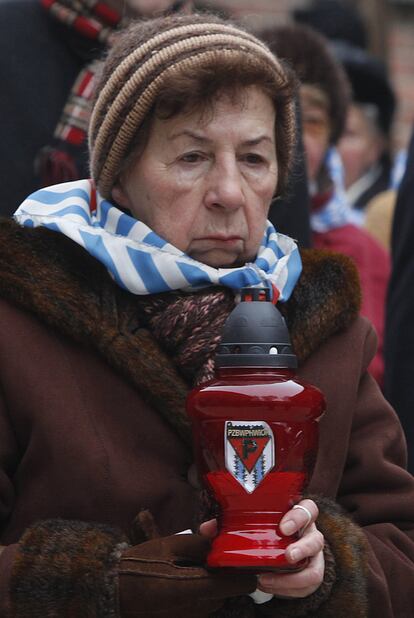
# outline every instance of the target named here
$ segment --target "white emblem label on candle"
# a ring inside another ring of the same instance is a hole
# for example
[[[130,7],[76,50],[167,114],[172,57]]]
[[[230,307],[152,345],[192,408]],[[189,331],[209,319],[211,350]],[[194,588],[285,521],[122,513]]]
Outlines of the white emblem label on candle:
[[[227,469],[248,493],[252,493],[258,486],[267,474],[275,465],[275,443],[272,430],[266,422],[262,421],[225,421],[225,464]]]

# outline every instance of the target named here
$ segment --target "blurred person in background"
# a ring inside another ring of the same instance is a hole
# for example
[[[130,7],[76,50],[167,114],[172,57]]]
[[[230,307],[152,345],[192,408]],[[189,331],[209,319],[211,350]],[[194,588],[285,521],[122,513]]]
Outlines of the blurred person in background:
[[[344,67],[352,87],[352,101],[348,110],[345,130],[338,143],[338,149],[344,166],[346,195],[351,206],[363,210],[375,195],[390,188],[392,176],[391,131],[396,103],[395,96],[383,63],[363,50],[342,42],[333,43],[334,54]]]
[[[398,152],[394,160],[392,149],[392,125],[396,107],[396,98],[384,64],[366,51],[342,41],[332,41],[332,48],[336,57],[344,67],[352,87],[352,101],[348,110],[345,130],[338,144],[338,149],[344,168],[344,179],[347,199],[350,205],[361,213],[361,223],[377,240],[386,250],[390,252],[391,230],[396,198],[396,192],[405,168],[406,160],[406,151]]]
[[[276,55],[287,60],[296,71],[301,82],[300,93],[302,128],[311,200],[311,218],[312,240],[314,248],[327,249],[343,253],[353,258],[357,266],[361,280],[362,292],[362,314],[369,318],[374,325],[378,336],[378,351],[369,369],[381,386],[383,383],[383,352],[384,318],[386,290],[390,271],[389,255],[366,231],[357,226],[353,212],[347,202],[343,186],[342,170],[338,154],[334,148],[344,131],[350,94],[349,84],[344,70],[334,57],[328,46],[327,40],[311,28],[297,24],[266,30],[259,33]]]
[[[366,49],[368,44],[368,35],[365,23],[360,13],[355,7],[345,0],[311,0],[304,5],[293,10],[292,15],[293,19],[298,23],[309,26],[322,34],[330,40],[336,40],[347,41],[349,44],[359,48]]]
[[[398,185],[404,172],[406,161],[406,151],[399,151],[394,157],[392,151],[392,124],[396,106],[396,97],[384,63],[368,51],[368,31],[363,17],[355,6],[340,0],[314,0],[309,5],[296,9],[293,13],[294,20],[313,28],[328,38],[335,56],[344,67],[352,87],[352,101],[348,111],[345,131],[338,144],[338,148],[344,168],[344,181],[347,199],[350,205],[359,211],[360,216],[354,220],[359,225],[363,225],[388,252],[390,248],[392,219]]]

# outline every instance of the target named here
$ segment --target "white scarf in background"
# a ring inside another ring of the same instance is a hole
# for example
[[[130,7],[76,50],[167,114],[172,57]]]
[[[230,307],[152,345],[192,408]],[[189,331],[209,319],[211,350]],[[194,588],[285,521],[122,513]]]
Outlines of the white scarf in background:
[[[329,177],[333,184],[333,191],[332,195],[325,205],[318,210],[311,213],[310,221],[312,231],[321,233],[350,224],[360,227],[363,223],[364,216],[362,212],[352,209],[347,199],[344,184],[344,174],[343,165],[339,155],[336,149],[333,146],[328,152],[325,161]]]

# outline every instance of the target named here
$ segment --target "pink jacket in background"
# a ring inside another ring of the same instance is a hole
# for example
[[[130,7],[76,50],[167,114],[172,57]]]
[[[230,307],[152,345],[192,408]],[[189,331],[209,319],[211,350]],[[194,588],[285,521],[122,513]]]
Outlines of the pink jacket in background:
[[[354,260],[360,276],[362,292],[362,299],[361,314],[367,317],[372,323],[377,333],[378,339],[378,347],[377,352],[368,369],[381,387],[383,386],[384,366],[383,353],[384,335],[385,305],[387,289],[391,269],[390,256],[367,231],[352,224],[347,225],[321,233],[313,232],[313,247],[319,249],[325,249],[345,254]]]

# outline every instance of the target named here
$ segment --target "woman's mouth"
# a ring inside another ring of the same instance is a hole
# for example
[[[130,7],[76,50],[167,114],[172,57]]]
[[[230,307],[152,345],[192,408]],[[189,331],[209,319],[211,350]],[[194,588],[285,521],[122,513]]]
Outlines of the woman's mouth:
[[[244,238],[234,235],[214,234],[193,239],[187,253],[195,259],[217,268],[221,267],[226,268],[230,268],[243,254],[245,249],[244,244]]]
[[[216,235],[212,235],[201,237],[194,239],[198,242],[205,242],[211,244],[218,245],[231,246],[238,243],[242,242],[242,237],[233,235],[232,236],[228,235],[222,235],[218,234]]]

